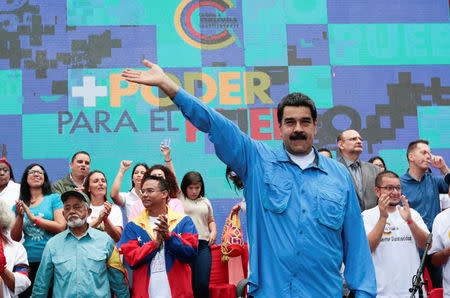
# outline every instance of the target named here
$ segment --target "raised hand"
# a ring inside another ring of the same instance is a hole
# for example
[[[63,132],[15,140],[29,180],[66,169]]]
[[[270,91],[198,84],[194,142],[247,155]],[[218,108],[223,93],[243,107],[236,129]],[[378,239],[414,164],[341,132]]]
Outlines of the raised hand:
[[[145,71],[130,69],[128,68],[122,71],[122,76],[126,81],[153,86],[160,86],[164,81],[166,76],[165,76],[164,72],[158,65],[154,64],[149,61],[144,59],[143,62],[144,65],[150,69]]]
[[[165,239],[168,237],[169,233],[169,227],[167,219],[165,215],[159,215],[158,217],[158,221],[154,224],[158,227],[154,230],[163,238],[161,239]]]
[[[108,201],[107,200],[104,204],[104,208],[100,211],[99,218],[103,221],[108,218],[108,217],[110,213],[112,208],[112,204]]]
[[[16,201],[15,205],[16,209],[16,212],[17,216],[22,217],[23,219],[24,215],[24,210],[22,206],[23,202],[24,201]]]
[[[166,160],[170,160],[171,158],[171,147],[169,146],[165,147],[163,146],[163,142],[161,142],[160,149],[165,159]]]
[[[122,172],[126,172],[129,168],[130,170],[131,164],[132,166],[133,161],[127,160],[122,160],[120,164],[120,169]]]
[[[158,65],[154,64],[149,61],[144,59],[143,62],[144,65],[150,69],[146,71],[131,69],[128,68],[122,71],[122,77],[129,82],[142,84],[150,86],[157,86],[161,88],[169,97],[173,99],[176,95],[178,91],[178,85],[167,76],[164,72]]]
[[[380,213],[380,217],[384,218],[388,218],[388,212],[387,210],[389,205],[390,199],[390,197],[386,194],[382,194],[379,199],[378,201],[378,205]]]
[[[408,201],[404,195],[402,195],[401,197],[401,201],[403,206],[404,207],[398,206],[397,207],[402,218],[407,222],[411,220],[411,213]]]
[[[22,208],[30,221],[34,223],[37,219],[37,216],[34,215],[26,204],[22,201],[21,204],[22,202]]]
[[[447,171],[447,166],[444,160],[441,156],[433,155],[432,154],[431,161],[431,166],[435,168],[437,168],[441,170],[441,172],[445,174]]]

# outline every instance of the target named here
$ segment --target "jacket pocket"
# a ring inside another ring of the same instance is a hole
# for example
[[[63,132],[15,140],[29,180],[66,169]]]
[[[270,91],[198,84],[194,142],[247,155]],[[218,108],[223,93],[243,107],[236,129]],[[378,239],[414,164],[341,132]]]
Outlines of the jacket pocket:
[[[65,277],[69,274],[75,269],[72,262],[73,256],[56,256],[53,261],[55,270],[56,277],[57,276]]]
[[[106,270],[107,264],[106,255],[103,255],[99,256],[87,256],[87,261],[88,269],[93,272],[101,274],[102,273]]]
[[[292,190],[292,180],[286,174],[285,176],[281,167],[275,164],[273,164],[264,171],[264,188],[262,200],[263,205],[265,209],[275,213],[280,213],[284,212],[291,196]]]
[[[320,191],[318,197],[318,207],[317,209],[319,222],[323,225],[334,230],[338,230],[342,226],[345,214],[345,208],[346,204],[343,192],[335,191]]]

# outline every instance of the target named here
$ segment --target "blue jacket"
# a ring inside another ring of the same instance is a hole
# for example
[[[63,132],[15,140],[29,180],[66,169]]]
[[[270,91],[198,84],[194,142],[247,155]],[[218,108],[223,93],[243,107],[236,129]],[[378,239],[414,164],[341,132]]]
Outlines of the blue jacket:
[[[356,290],[356,297],[365,297],[376,296],[376,285],[375,272],[355,190],[349,173],[343,165],[331,159],[319,155],[315,149],[315,161],[303,170],[290,160],[283,146],[273,149],[263,143],[253,140],[245,134],[232,122],[180,88],[174,102],[190,122],[200,130],[209,134],[209,138],[214,144],[217,156],[240,176],[244,183],[244,195],[247,201],[247,220],[250,254],[250,263],[249,292],[256,297],[342,297],[342,278],[340,273],[341,263],[345,263],[345,277],[351,290]]]

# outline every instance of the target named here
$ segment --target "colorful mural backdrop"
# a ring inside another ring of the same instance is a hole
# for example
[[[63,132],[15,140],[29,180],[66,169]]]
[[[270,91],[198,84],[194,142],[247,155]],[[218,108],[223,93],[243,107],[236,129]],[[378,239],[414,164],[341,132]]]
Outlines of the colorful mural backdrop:
[[[176,82],[233,121],[247,134],[272,146],[281,145],[275,110],[280,99],[289,92],[300,91],[314,99],[319,109],[319,127],[315,145],[336,151],[336,136],[342,130],[350,128],[358,129],[365,140],[363,160],[379,154],[386,160],[388,167],[402,175],[407,168],[405,149],[410,140],[421,138],[429,140],[434,153],[441,155],[450,163],[450,45],[449,2],[445,0],[380,0],[376,1],[358,0],[185,0],[181,1],[117,0],[64,1],[46,0],[0,0],[0,149],[13,165],[15,176],[20,178],[24,168],[33,161],[44,164],[53,182],[67,174],[71,154],[84,149],[92,155],[92,169],[104,170],[111,185],[122,158],[152,164],[164,162],[158,146],[164,137],[171,138],[172,154],[179,182],[186,171],[197,170],[205,177],[207,195],[212,201],[220,232],[229,210],[243,195],[230,188],[225,179],[225,165],[216,158],[213,147],[206,136],[186,121],[165,95],[156,89],[127,83],[120,78],[120,71],[126,67],[140,68],[143,57],[162,66]],[[121,190],[129,189],[131,179],[128,175]]]

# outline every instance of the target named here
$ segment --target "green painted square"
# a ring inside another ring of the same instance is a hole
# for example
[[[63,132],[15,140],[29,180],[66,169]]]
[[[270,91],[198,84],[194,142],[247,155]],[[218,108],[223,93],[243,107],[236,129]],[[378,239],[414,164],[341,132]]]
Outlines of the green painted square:
[[[24,101],[22,94],[22,71],[14,69],[15,70],[0,70],[0,80],[2,83],[2,88],[0,88],[0,115],[13,115],[22,114],[22,105]]]
[[[382,157],[385,162],[387,166],[387,169],[394,172],[400,176],[402,176],[407,170],[409,166],[408,163],[406,155],[406,149],[382,149],[378,151],[379,156]]]
[[[124,25],[145,25],[172,24],[175,10],[179,3],[168,1],[125,0],[92,0],[88,1],[72,0],[67,0],[67,24],[70,26],[101,26]]]
[[[325,24],[328,22],[327,11],[327,0],[311,0],[307,1],[289,0],[285,0],[285,22],[288,24]]]
[[[307,95],[314,100],[317,108],[331,108],[333,105],[331,71],[330,66],[289,66],[289,83],[290,93],[295,92],[300,92]]]
[[[178,34],[172,19],[171,24],[159,24],[157,27],[157,46],[158,64],[163,67],[202,67],[201,49],[189,44]]]
[[[422,139],[428,140],[430,143],[430,147],[436,149],[441,148],[445,149],[450,147],[450,122],[449,118],[450,112],[450,106],[444,106],[422,107],[417,107],[419,136],[421,140]]]
[[[245,53],[245,66],[283,66],[287,65],[287,45],[286,26],[284,2],[274,0],[261,2],[260,0],[251,0],[242,2],[243,10],[243,25]]]
[[[450,64],[450,24],[329,24],[330,48],[330,60],[332,65],[435,65]]]

